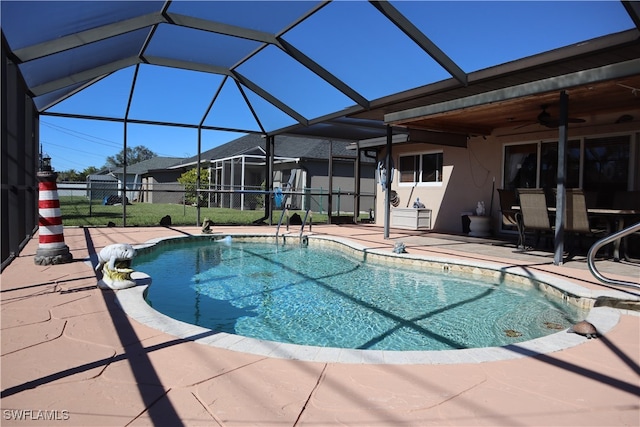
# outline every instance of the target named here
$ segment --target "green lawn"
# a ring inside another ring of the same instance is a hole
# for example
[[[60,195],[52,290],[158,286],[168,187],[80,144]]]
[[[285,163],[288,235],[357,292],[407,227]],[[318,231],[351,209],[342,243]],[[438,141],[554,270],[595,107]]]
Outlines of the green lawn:
[[[105,226],[111,221],[117,226],[123,226],[123,207],[119,205],[102,205],[99,201],[95,201],[90,205],[86,197],[62,196],[60,200],[62,218],[64,226]],[[161,218],[167,215],[171,217],[172,225],[196,225],[197,213],[196,207],[176,204],[164,204],[134,203],[126,206],[127,226],[154,226],[159,225]],[[201,222],[207,217],[215,224],[242,225],[249,225],[264,216],[264,210],[240,210],[224,208],[201,208]],[[326,223],[328,219],[326,214],[312,213],[312,223]],[[274,210],[272,215],[275,224],[279,219],[282,211]],[[304,218],[304,212],[299,211],[300,216]]]

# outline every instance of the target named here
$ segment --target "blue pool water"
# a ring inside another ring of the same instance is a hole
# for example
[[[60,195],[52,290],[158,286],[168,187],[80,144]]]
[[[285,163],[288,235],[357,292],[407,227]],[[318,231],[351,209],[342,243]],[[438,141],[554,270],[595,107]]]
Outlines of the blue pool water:
[[[557,332],[584,318],[586,313],[578,308],[532,288],[505,283],[482,282],[476,277],[447,274],[435,269],[400,268],[374,264],[351,257],[340,251],[321,248],[231,241],[230,245],[222,241],[178,239],[187,241],[161,245],[135,257],[134,268],[150,275],[153,279],[146,300],[155,309],[173,318],[214,330],[250,337],[295,344],[362,349],[397,350],[438,350],[500,346],[532,339]]]

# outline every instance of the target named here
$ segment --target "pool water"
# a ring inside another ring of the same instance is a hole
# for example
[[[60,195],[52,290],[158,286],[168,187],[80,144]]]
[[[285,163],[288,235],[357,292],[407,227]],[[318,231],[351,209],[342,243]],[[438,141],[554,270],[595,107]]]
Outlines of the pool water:
[[[359,349],[396,350],[441,350],[501,346],[537,338],[557,332],[584,318],[586,311],[531,287],[474,276],[462,276],[433,269],[403,268],[378,265],[352,257],[341,251],[320,247],[234,241],[190,240],[185,243],[165,244],[134,258],[134,268],[150,275],[153,279],[146,300],[155,309],[173,318],[217,331],[268,340],[305,345]]]

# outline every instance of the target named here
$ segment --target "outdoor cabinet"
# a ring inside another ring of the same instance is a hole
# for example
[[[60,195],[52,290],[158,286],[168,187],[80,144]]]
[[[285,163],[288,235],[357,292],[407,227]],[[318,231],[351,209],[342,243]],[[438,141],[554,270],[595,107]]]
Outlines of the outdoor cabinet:
[[[393,208],[391,211],[391,226],[397,228],[401,228],[415,230],[420,230],[422,229],[426,230],[431,229],[431,209],[421,208]]]

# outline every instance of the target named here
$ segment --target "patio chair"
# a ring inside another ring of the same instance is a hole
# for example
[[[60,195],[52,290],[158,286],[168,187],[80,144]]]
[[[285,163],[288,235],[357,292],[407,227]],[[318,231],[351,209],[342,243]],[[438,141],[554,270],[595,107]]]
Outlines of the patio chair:
[[[582,236],[600,237],[611,232],[609,225],[595,227],[591,225],[599,219],[594,216],[590,217],[588,213],[585,193],[579,189],[566,189],[566,210],[564,220],[565,230],[570,236],[578,238],[579,247],[583,246],[581,240]],[[573,240],[569,240],[569,252],[573,253]],[[601,222],[598,224],[609,224],[606,222]]]
[[[518,221],[518,211],[512,207],[518,205],[517,196],[515,190],[499,189],[498,190],[502,220],[502,225],[507,229],[512,229],[515,227],[518,231],[518,237],[517,248],[524,243],[521,240],[520,225]]]
[[[530,232],[534,232],[536,236],[536,241],[534,247],[538,246],[540,238],[542,234],[552,235],[554,230],[550,222],[545,193],[544,189],[519,188],[517,191],[520,203],[520,219],[522,244],[526,247],[526,233]]]

